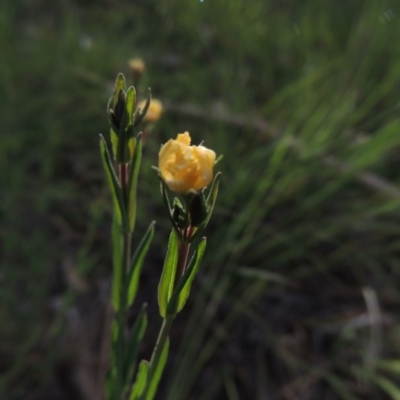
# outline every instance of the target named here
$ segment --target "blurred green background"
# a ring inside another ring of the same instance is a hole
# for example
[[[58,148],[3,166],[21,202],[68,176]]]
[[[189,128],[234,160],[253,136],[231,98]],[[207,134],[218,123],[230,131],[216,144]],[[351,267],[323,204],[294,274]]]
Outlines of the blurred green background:
[[[175,400],[254,399],[269,400],[400,399],[400,174],[400,109],[400,1],[268,0],[93,0],[89,1],[1,0],[0,9],[0,400],[94,400],[97,372],[104,361],[101,351],[110,280],[110,201],[99,156],[98,133],[107,133],[106,103],[118,71],[130,78],[128,59],[141,56],[148,66],[141,87],[143,97],[148,85],[165,106],[165,114],[147,138],[140,180],[138,238],[152,219],[157,220],[156,236],[143,270],[140,293],[132,319],[142,301],[148,301],[151,325],[141,356],[149,357],[160,323],[156,302],[156,292],[169,229],[154,171],[159,145],[180,132],[189,131],[195,143],[202,141],[225,158],[218,166],[223,174],[218,203],[209,227],[206,257],[185,310],[178,316],[172,331],[170,357],[157,399]]]

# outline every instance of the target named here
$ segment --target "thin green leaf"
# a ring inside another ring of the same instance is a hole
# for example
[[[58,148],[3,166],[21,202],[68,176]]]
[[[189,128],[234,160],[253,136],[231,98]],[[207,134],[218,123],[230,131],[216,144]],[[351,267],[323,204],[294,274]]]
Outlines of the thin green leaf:
[[[207,215],[204,221],[198,228],[196,232],[191,236],[190,241],[191,243],[195,241],[200,234],[207,225],[211,217],[215,204],[218,194],[221,172],[218,172],[215,176],[212,183],[209,194],[208,194],[206,202],[207,206]]]
[[[133,109],[135,104],[136,94],[134,87],[130,87],[127,91],[125,101],[123,105],[123,111],[120,126],[118,137],[117,156],[118,162],[123,163],[127,163],[131,161],[132,155],[130,151],[128,143],[133,137],[133,125],[132,121],[133,115]]]
[[[106,173],[107,179],[111,193],[114,209],[117,220],[120,225],[123,225],[123,222],[126,221],[126,215],[121,188],[119,184],[118,179],[115,173],[107,146],[103,136],[100,134],[100,147],[103,164],[104,169]]]
[[[132,376],[136,367],[138,351],[144,335],[147,328],[148,322],[147,316],[145,311],[147,306],[146,304],[143,304],[138,316],[137,317],[131,333],[130,339],[128,339],[128,346],[124,362],[124,372],[125,382],[127,383],[131,382]]]
[[[110,138],[112,150],[112,153],[115,160],[116,158],[116,156],[118,144],[118,135],[114,129],[112,127],[110,130]]]
[[[198,245],[195,253],[192,258],[186,271],[176,287],[170,300],[168,304],[167,311],[167,316],[173,316],[182,310],[189,296],[192,283],[196,275],[203,257],[206,246],[206,238],[202,238]]]
[[[215,168],[215,164],[216,165],[223,160],[224,157],[222,153],[221,155],[219,155],[215,161],[214,166]]]
[[[351,167],[355,170],[367,167],[381,159],[390,150],[399,144],[400,138],[398,133],[400,128],[399,121],[396,120],[391,122],[378,131],[376,134],[363,144],[357,147],[350,157],[350,161]]]
[[[167,338],[158,363],[154,368],[152,372],[151,379],[148,384],[147,394],[145,398],[147,400],[153,400],[157,390],[158,385],[167,361],[169,348],[169,339]]]
[[[154,235],[154,230],[155,222],[153,221],[150,225],[138,246],[132,258],[132,263],[131,268],[129,272],[128,279],[128,292],[127,307],[131,306],[134,301],[137,291],[140,274],[144,259],[148,251],[149,247]]]
[[[168,194],[166,185],[160,175],[159,176],[159,177],[161,185],[161,189],[162,195],[166,209],[167,209],[168,215],[173,226],[177,233],[178,231],[179,233],[179,228],[176,223],[173,217],[172,213],[173,209],[172,209]]]
[[[268,271],[263,270],[259,268],[243,267],[238,269],[236,273],[244,277],[253,278],[267,282],[274,282],[282,284],[289,285],[293,283],[291,281],[280,274]]]
[[[123,74],[121,73],[119,73],[116,79],[113,95],[112,97],[113,105],[114,106],[117,104],[119,96],[119,92],[124,90],[126,86],[125,78]]]
[[[141,399],[145,392],[147,385],[147,379],[148,375],[149,365],[148,361],[144,360],[142,360],[139,365],[139,369],[137,375],[131,394],[129,398],[131,400],[137,400]]]
[[[208,208],[208,215],[206,220],[205,225],[207,224],[210,218],[213,211],[214,207],[218,194],[219,185],[221,176],[221,172],[218,172],[215,176],[212,183],[209,194],[206,201]]]
[[[114,213],[113,214],[112,234],[113,248],[113,265],[112,298],[112,302],[114,310],[118,310],[120,306],[120,299],[122,274],[121,263],[122,254],[121,231],[126,224],[126,216],[125,209],[122,198],[122,192],[112,164],[106,143],[102,135],[100,135],[100,145],[102,160],[112,197]]]
[[[135,141],[134,155],[130,169],[128,184],[129,190],[129,203],[128,208],[129,226],[131,233],[134,229],[136,218],[136,211],[137,205],[136,196],[138,179],[141,161],[142,155],[142,142],[140,134]]]
[[[134,115],[133,120],[134,127],[137,127],[142,121],[147,113],[148,110],[150,106],[151,100],[151,90],[152,89],[148,88],[148,94],[147,98],[146,103],[143,110],[141,110],[137,109]]]
[[[112,304],[115,311],[119,310],[120,306],[122,285],[122,250],[121,227],[114,213],[112,224],[112,240],[113,262],[113,267],[112,290],[111,296],[112,300]]]
[[[133,125],[133,114],[135,106],[136,100],[136,92],[135,88],[132,86],[128,88],[127,92],[126,105],[126,109],[125,111],[126,115],[124,115],[124,121],[126,118],[126,126],[129,125]]]
[[[171,297],[174,285],[175,276],[178,258],[178,245],[179,247],[178,236],[173,228],[169,239],[168,248],[163,269],[159,284],[158,291],[158,300],[160,313],[163,318],[165,318],[168,303]]]

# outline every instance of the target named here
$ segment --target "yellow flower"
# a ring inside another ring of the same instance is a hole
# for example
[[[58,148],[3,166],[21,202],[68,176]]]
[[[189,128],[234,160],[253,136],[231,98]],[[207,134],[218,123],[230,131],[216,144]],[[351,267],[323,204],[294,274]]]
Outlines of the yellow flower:
[[[134,58],[130,60],[129,60],[128,64],[132,72],[141,74],[142,73],[143,73],[145,69],[145,65],[144,61],[140,58]]]
[[[210,184],[213,178],[213,169],[216,158],[215,152],[203,146],[190,146],[191,139],[189,133],[186,132],[178,135],[175,140],[171,139],[163,145],[159,153],[159,170],[162,178],[170,190],[180,193],[196,192]]]
[[[156,99],[152,99],[148,110],[147,113],[144,118],[144,121],[149,122],[154,122],[158,120],[160,118],[163,111],[163,107],[162,102]],[[144,109],[146,102],[146,100],[144,100],[139,102],[138,107],[142,110]]]

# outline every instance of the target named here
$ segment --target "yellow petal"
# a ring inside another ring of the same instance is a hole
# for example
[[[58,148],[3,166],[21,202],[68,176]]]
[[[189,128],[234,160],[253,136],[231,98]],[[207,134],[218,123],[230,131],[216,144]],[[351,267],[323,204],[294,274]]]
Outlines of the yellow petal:
[[[177,135],[177,139],[176,140],[180,143],[185,144],[183,145],[189,146],[191,142],[191,138],[188,132],[187,131],[185,132]]]
[[[178,134],[176,140],[171,139],[162,147],[159,153],[159,169],[162,178],[170,190],[181,193],[187,193],[191,191],[198,191],[209,185],[213,178],[213,168],[215,163],[216,155],[214,151],[202,146],[190,146],[191,139],[189,133],[186,132],[182,134]]]

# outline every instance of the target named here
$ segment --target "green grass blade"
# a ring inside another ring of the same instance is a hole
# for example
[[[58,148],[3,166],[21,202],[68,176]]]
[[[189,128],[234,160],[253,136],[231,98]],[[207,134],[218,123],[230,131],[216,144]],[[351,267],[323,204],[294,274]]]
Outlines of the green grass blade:
[[[379,130],[374,137],[370,138],[367,142],[357,148],[351,155],[350,162],[354,169],[359,169],[364,168],[382,159],[388,151],[392,149],[399,144],[400,140],[399,132],[400,128],[399,121],[396,120],[391,122]]]
[[[175,275],[177,265],[178,257],[178,246],[179,246],[177,234],[174,229],[173,229],[170,235],[167,252],[162,273],[159,284],[158,291],[158,300],[160,313],[163,318],[165,318],[168,303],[171,297],[174,285]]]
[[[128,278],[128,290],[127,307],[131,306],[134,301],[137,291],[140,274],[142,267],[144,259],[147,253],[154,235],[154,230],[155,222],[153,221],[148,228],[146,232],[138,246],[132,258],[132,263]]]
[[[388,379],[382,376],[375,376],[374,375],[373,380],[390,398],[394,400],[400,400],[400,389],[395,383]]]
[[[381,360],[377,362],[377,366],[380,370],[397,375],[400,375],[400,360],[392,360],[388,359],[386,360]]]

